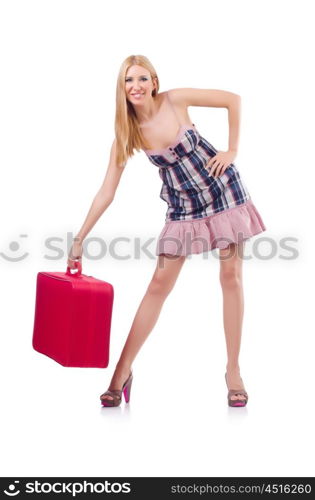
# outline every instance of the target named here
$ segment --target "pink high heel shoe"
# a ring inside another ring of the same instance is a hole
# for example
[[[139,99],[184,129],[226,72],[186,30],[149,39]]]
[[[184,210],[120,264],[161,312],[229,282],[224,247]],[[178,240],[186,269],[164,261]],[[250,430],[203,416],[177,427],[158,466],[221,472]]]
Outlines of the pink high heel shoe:
[[[245,389],[229,389],[228,392],[228,405],[231,407],[242,407],[246,406],[248,399],[248,395]],[[241,395],[245,396],[246,399],[231,399],[231,396],[235,396],[237,395]],[[225,373],[225,378],[227,387],[228,387],[227,380],[227,373]]]
[[[133,375],[132,371],[131,371],[126,381],[125,381],[121,390],[116,389],[112,390],[109,389],[100,396],[101,402],[103,406],[108,407],[114,407],[119,406],[122,400],[122,393],[124,394],[125,402],[128,403],[130,399],[131,385],[132,385]],[[110,395],[113,399],[105,398],[101,399],[103,398],[101,397],[106,395]]]

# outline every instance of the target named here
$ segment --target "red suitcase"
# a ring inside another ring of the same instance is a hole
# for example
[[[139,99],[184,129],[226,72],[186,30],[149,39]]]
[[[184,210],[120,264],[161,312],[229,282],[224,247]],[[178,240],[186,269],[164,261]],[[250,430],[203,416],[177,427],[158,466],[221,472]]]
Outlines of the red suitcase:
[[[77,272],[73,273],[67,265],[67,272],[38,272],[37,277],[35,312],[32,344],[34,349],[40,353],[48,356],[65,367],[86,367],[107,368],[109,361],[110,332],[114,294],[114,288],[110,283],[82,274],[81,261],[76,261]]]

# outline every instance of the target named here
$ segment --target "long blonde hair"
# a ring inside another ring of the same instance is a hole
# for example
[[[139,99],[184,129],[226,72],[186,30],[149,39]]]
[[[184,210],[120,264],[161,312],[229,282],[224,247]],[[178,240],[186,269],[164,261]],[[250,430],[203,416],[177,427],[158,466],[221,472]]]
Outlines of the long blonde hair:
[[[131,55],[125,59],[121,65],[118,76],[116,90],[116,106],[115,125],[116,147],[116,164],[123,168],[126,164],[128,158],[133,156],[135,150],[140,151],[141,148],[150,149],[150,146],[143,136],[132,104],[126,99],[125,84],[125,76],[130,66],[135,65],[140,65],[149,71],[152,79],[156,79],[157,87],[152,92],[152,97],[155,98],[159,89],[159,81],[154,67],[146,57],[142,55]]]

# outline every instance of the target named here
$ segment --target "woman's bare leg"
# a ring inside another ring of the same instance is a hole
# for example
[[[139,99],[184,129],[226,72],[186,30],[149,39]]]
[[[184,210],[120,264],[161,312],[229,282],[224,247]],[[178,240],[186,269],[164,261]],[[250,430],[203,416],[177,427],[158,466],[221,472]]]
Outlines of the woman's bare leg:
[[[230,244],[228,248],[224,249],[220,249],[220,280],[223,296],[223,315],[227,352],[227,364],[226,368],[227,376],[227,382],[229,389],[245,389],[240,375],[239,358],[244,310],[244,298],[243,291],[242,270],[244,242],[237,244]],[[237,396],[232,396],[232,399],[238,399],[245,400],[244,396],[239,395]]]
[[[131,368],[132,363],[143,344],[154,327],[157,321],[164,302],[166,298],[173,288],[185,260],[185,256],[179,256],[173,257],[165,255],[159,255],[156,268],[150,283],[136,313],[129,333],[118,362],[110,384],[109,389],[121,389],[125,380],[128,378]],[[106,398],[113,399],[110,395],[105,395],[102,399]]]

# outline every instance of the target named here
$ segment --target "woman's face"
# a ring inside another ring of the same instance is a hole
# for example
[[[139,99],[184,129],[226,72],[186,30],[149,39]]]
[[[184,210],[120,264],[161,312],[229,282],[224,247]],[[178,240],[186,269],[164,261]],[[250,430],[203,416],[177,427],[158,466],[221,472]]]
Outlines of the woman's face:
[[[126,98],[135,106],[142,105],[147,101],[152,98],[152,92],[155,87],[153,84],[150,73],[149,71],[141,66],[137,65],[133,65],[128,69],[126,74],[125,81]]]

